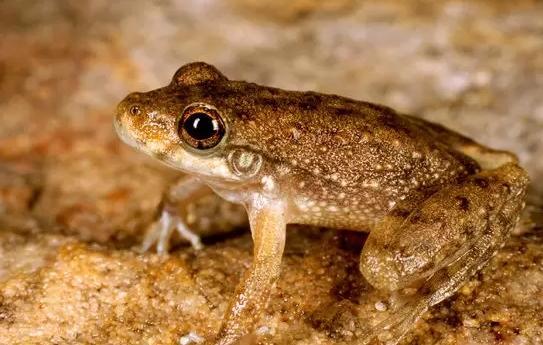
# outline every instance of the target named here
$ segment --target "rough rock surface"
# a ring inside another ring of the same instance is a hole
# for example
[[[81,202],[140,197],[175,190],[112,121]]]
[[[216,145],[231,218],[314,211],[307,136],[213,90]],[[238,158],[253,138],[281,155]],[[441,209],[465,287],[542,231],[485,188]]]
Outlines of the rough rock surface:
[[[215,64],[229,76],[285,88],[319,90],[382,103],[440,122],[490,145],[516,151],[533,178],[532,213],[489,265],[450,299],[428,311],[402,344],[543,344],[543,236],[539,196],[543,191],[543,4],[539,1],[379,1],[242,0],[220,1],[41,1],[0,1],[0,303],[0,344],[172,344],[191,331],[203,336],[214,334],[241,272],[251,261],[251,238],[246,231],[210,240],[200,253],[180,244],[167,259],[134,251],[154,213],[163,189],[176,175],[119,143],[111,127],[113,107],[129,91],[151,89],[165,84],[179,65],[199,59]],[[358,271],[358,256],[365,235],[293,226],[289,231],[282,275],[260,330],[264,344],[321,344],[350,343],[357,333],[386,318],[389,297],[371,288]],[[203,218],[217,208],[209,206]]]

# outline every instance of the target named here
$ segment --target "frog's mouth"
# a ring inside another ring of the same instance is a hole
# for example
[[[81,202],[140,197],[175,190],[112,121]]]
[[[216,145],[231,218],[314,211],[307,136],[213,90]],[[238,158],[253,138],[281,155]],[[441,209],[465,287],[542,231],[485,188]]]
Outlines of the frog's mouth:
[[[180,149],[175,152],[170,152],[168,156],[156,157],[164,164],[174,169],[199,178],[204,182],[215,183],[238,184],[244,181],[237,176],[234,175],[225,162],[223,157],[219,156],[210,157],[210,156],[203,158],[188,151],[183,149]],[[152,156],[154,154],[147,148],[143,151]]]
[[[131,147],[135,148],[140,149],[144,146],[144,143],[140,140],[138,140],[128,133],[124,127],[120,122],[118,119],[114,119],[113,124],[115,130],[118,136],[123,142]]]
[[[162,145],[155,145],[147,143],[140,139],[130,134],[130,133],[119,121],[115,120],[114,123],[114,127],[117,134],[121,141],[138,151],[140,151],[163,162],[167,159],[165,154],[161,152]]]
[[[209,156],[203,157],[193,154],[187,150],[183,149],[181,145],[166,148],[163,143],[153,142],[145,142],[132,135],[125,127],[125,126],[116,119],[114,121],[114,127],[117,134],[122,141],[131,147],[145,154],[158,160],[169,167],[182,172],[202,179],[211,183],[239,184],[243,180],[231,172],[223,158],[219,156],[213,157]]]

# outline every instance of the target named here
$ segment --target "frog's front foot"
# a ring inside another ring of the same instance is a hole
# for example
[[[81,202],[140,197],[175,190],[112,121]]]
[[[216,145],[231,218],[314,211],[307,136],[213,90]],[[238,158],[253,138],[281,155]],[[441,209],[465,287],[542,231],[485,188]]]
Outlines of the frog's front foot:
[[[189,228],[183,218],[177,212],[174,208],[165,203],[161,209],[158,217],[148,228],[140,249],[142,253],[149,250],[156,244],[156,250],[158,254],[167,254],[169,249],[169,243],[174,231],[177,231],[182,238],[190,242],[194,249],[199,250],[203,248],[203,247],[200,237]]]
[[[191,331],[191,332],[181,337],[180,338],[178,342],[179,345],[189,345],[204,344],[205,340],[205,339],[200,336],[196,333]]]

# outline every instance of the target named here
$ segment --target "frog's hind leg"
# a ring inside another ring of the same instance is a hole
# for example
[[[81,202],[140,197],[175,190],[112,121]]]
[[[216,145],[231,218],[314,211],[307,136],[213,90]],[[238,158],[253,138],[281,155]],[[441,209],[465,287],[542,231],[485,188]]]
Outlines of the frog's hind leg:
[[[409,210],[400,204],[372,231],[361,254],[360,269],[367,280],[377,288],[392,291],[408,287],[417,288],[416,293],[404,300],[408,301],[391,316],[375,328],[368,341],[376,337],[390,344],[395,344],[423,314],[429,307],[438,303],[450,296],[491,258],[494,252],[501,247],[518,219],[523,207],[528,181],[526,172],[514,163],[508,163],[493,170],[485,170],[458,184],[446,187],[431,195],[414,210]]]

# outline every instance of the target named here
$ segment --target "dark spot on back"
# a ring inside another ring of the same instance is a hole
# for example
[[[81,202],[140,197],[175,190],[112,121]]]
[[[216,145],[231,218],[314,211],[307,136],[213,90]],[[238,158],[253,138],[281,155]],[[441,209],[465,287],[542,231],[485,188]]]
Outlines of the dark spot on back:
[[[473,225],[469,225],[464,227],[464,236],[465,234],[468,238],[469,237],[475,233],[475,229]]]
[[[340,107],[332,107],[331,110],[335,116],[345,116],[352,115],[356,113],[356,110],[350,108]]]
[[[423,296],[428,296],[432,294],[432,290],[429,284],[423,284],[419,289],[418,293]],[[437,272],[441,272],[441,269],[440,271]]]
[[[421,221],[421,217],[420,213],[417,213],[413,214],[410,218],[410,222],[413,224],[419,223]]]
[[[403,218],[407,218],[411,213],[411,211],[406,209],[400,208],[394,208],[390,213],[391,216]]]
[[[470,206],[470,202],[466,197],[462,196],[458,196],[454,199],[456,199],[458,207],[463,211],[468,211]]]
[[[466,176],[467,175],[472,175],[480,171],[481,170],[479,165],[476,161],[469,157],[459,152],[453,151],[448,152],[464,167],[464,168],[459,177],[461,178]]]
[[[315,110],[321,105],[322,101],[322,99],[320,95],[313,93],[306,93],[302,99],[301,100],[299,106],[305,110],[312,111],[310,110]]]
[[[301,133],[303,134],[309,132],[308,129],[304,123],[300,122],[296,121],[298,122],[293,123],[293,127]]]
[[[242,107],[236,109],[236,115],[240,118],[244,120],[251,118],[251,113],[247,111],[247,110]]]
[[[424,271],[429,271],[436,267],[436,262],[430,261],[426,263],[423,268]]]
[[[385,125],[391,128],[395,129],[399,128],[403,128],[403,124],[398,116],[392,112],[383,111],[379,113],[379,121]]]
[[[475,185],[481,188],[486,188],[488,187],[488,183],[487,179],[480,177],[475,177],[473,181]]]
[[[270,108],[271,108],[272,111],[277,111],[279,107],[279,103],[280,103],[276,98],[270,97],[267,97],[260,99],[261,104]]]

